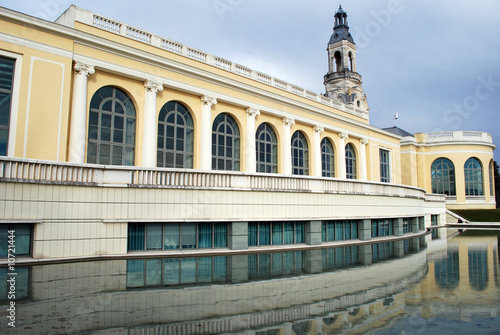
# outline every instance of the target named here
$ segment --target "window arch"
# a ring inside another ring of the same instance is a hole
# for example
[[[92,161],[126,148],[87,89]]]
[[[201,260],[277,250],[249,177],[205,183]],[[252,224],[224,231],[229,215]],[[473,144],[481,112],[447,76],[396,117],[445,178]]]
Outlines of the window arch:
[[[340,52],[338,51],[337,50],[334,54],[334,59],[336,72],[340,72],[342,69],[342,57]]]
[[[455,170],[454,165],[449,159],[445,158],[437,158],[433,163],[431,167],[431,173],[432,193],[439,194],[444,194],[448,196],[456,196],[455,174]]]
[[[466,162],[464,167],[465,177],[465,186],[466,196],[484,196],[483,185],[483,177],[482,168],[481,164],[478,159],[471,157]]]
[[[193,168],[194,127],[192,118],[190,113],[185,106],[180,103],[173,101],[169,101],[160,110],[158,121],[157,159],[157,166],[169,168]]]
[[[350,71],[354,71],[353,62],[353,56],[352,52],[349,52],[348,56],[349,60],[349,69]]]
[[[357,167],[356,158],[356,153],[354,148],[352,144],[348,143],[345,148],[346,170],[346,178],[349,179],[357,179],[357,170],[356,165]]]
[[[135,144],[136,122],[136,113],[134,105],[129,96],[123,90],[110,86],[105,86],[96,91],[91,100],[90,106],[88,136],[87,159],[87,163],[92,163],[110,165],[122,165],[133,166],[135,161]]]
[[[321,146],[322,168],[322,177],[335,177],[335,169],[334,148],[332,142],[328,138],[324,138],[321,142]]]
[[[239,128],[233,117],[226,113],[221,113],[214,120],[212,132],[212,169],[216,170],[235,171],[240,171],[240,135]]]
[[[292,167],[294,175],[309,175],[309,156],[308,143],[305,137],[301,131],[297,131],[293,134],[292,139],[291,147],[292,153],[292,161],[293,165]]]
[[[258,128],[256,134],[256,171],[264,173],[278,173],[278,150],[277,137],[275,132],[273,128],[267,123],[262,123]]]

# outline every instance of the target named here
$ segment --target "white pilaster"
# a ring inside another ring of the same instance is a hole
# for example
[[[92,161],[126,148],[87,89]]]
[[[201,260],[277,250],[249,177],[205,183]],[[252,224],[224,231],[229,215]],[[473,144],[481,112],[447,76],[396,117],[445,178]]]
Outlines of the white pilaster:
[[[344,133],[340,133],[339,136],[339,148],[338,153],[339,159],[338,157],[339,167],[339,176],[337,176],[341,179],[346,179],[346,167],[345,146],[345,139],[349,138],[348,137],[348,134]]]
[[[74,64],[74,79],[72,103],[71,118],[69,140],[69,147],[68,158],[69,162],[78,163],[85,163],[85,158],[86,137],[87,129],[87,92],[88,76],[95,72],[95,67],[77,62]]]
[[[156,102],[157,98],[157,93],[163,90],[163,86],[161,84],[148,80],[144,83],[145,91],[144,114],[142,150],[142,166],[147,167],[156,167],[157,163],[156,161],[157,153],[157,126],[158,122],[157,117],[157,106]]]
[[[322,175],[322,171],[321,150],[321,134],[324,130],[324,128],[317,126],[316,126],[312,129],[314,130],[313,137],[313,162],[314,168],[313,175],[316,177],[321,177]]]
[[[283,118],[283,142],[282,140],[283,148],[283,175],[292,175],[292,167],[291,144],[291,125],[295,124],[295,120],[287,118]]]
[[[201,118],[200,141],[200,169],[205,170],[211,170],[212,164],[211,165],[212,155],[212,106],[218,103],[215,98],[204,95],[201,99]]]
[[[247,114],[246,139],[246,172],[251,173],[256,173],[256,141],[255,136],[256,128],[255,130],[256,118],[259,114],[260,116],[260,111],[254,108],[247,108],[246,112]]]
[[[368,180],[367,179],[367,165],[366,150],[366,146],[369,142],[369,140],[364,138],[363,138],[359,140],[361,145],[360,148],[360,179],[364,181]]]

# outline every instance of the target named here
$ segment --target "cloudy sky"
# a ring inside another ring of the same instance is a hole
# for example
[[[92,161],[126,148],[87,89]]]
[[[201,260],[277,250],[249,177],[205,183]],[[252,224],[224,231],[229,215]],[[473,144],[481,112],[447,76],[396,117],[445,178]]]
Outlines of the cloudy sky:
[[[363,86],[371,108],[370,123],[378,128],[393,126],[393,115],[399,112],[398,126],[412,133],[423,132],[462,130],[485,131],[493,135],[495,143],[500,144],[500,1],[490,0],[467,1],[463,0],[343,0],[342,5],[348,16],[348,22],[358,48],[357,55],[357,70],[363,77]],[[24,0],[1,0],[1,6],[53,21],[72,3],[78,6],[249,67],[319,93],[324,93],[323,78],[328,69],[326,47],[332,32],[334,16],[340,1],[324,0],[146,0],[139,1],[119,0]]]

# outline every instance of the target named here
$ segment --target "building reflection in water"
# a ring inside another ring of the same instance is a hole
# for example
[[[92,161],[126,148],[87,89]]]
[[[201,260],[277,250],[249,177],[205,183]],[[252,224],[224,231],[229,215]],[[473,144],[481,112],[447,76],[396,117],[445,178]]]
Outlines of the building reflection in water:
[[[18,334],[71,333],[93,330],[118,328],[130,334],[155,333],[210,334],[218,333],[239,334],[335,334],[339,333],[358,334],[392,327],[409,316],[429,319],[438,317],[456,320],[471,320],[478,317],[497,317],[500,304],[498,262],[498,245],[496,237],[467,238],[457,237],[449,241],[439,240],[443,247],[420,250],[425,241],[419,239],[361,246],[275,253],[259,253],[233,256],[138,259],[18,267],[18,298],[17,302],[18,322],[24,326],[18,329]],[[7,286],[1,283],[2,305],[6,304]],[[0,270],[2,283],[6,282],[6,268]],[[3,308],[0,317],[7,317]],[[3,324],[0,331],[8,332]],[[429,237],[430,244],[435,242]]]

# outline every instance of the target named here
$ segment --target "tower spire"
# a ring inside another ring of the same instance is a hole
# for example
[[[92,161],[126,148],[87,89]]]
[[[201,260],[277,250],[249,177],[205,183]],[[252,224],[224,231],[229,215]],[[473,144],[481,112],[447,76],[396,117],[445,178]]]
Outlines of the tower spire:
[[[329,70],[325,76],[324,81],[327,96],[342,103],[350,105],[365,112],[369,110],[365,95],[361,86],[362,84],[361,76],[357,73],[356,66],[356,45],[349,29],[347,18],[347,14],[342,8],[341,3],[338,9],[334,16],[335,20],[334,24],[333,33],[328,44]]]

